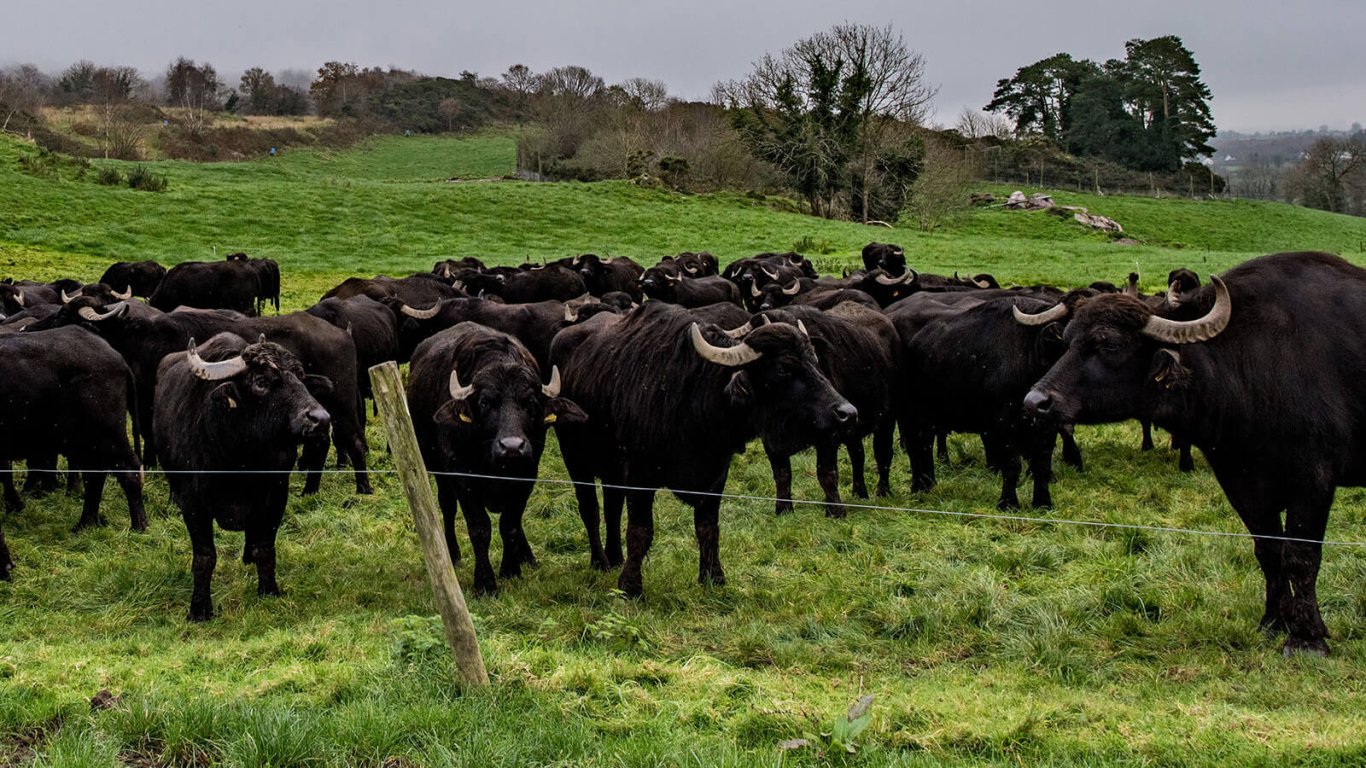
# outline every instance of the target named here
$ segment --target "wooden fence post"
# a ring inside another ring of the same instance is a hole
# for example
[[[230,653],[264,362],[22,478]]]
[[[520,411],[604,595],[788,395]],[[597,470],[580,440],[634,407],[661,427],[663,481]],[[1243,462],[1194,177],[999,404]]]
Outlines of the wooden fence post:
[[[437,508],[413,426],[397,364],[391,361],[369,368],[372,388],[386,432],[394,463],[398,470],[417,530],[427,571],[444,627],[460,676],[468,686],[487,686],[489,681],[468,609],[460,586],[457,581],[437,516]]]

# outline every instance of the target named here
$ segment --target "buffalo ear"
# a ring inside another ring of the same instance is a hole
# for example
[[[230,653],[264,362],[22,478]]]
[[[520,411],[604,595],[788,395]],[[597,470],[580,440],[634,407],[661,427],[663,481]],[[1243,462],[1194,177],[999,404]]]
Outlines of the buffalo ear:
[[[1064,339],[1064,328],[1062,322],[1052,322],[1041,328],[1036,339],[1037,348],[1043,357],[1052,358],[1065,349],[1067,345]]]
[[[450,400],[443,404],[433,415],[433,421],[439,425],[460,426],[474,423],[466,400]]]
[[[239,405],[242,399],[235,383],[230,381],[222,384],[215,388],[210,394],[210,401],[217,407],[223,410],[229,410],[236,409]]]
[[[303,382],[309,393],[315,397],[325,397],[331,394],[334,389],[334,384],[331,379],[325,376],[310,374],[304,376]]]
[[[584,423],[589,419],[588,415],[573,401],[563,397],[557,397],[549,400],[546,409],[546,423],[555,425]]]
[[[1162,348],[1155,353],[1150,368],[1149,377],[1156,385],[1165,390],[1171,390],[1187,385],[1192,375],[1192,371],[1183,364],[1178,351]]]
[[[753,395],[753,388],[749,375],[744,371],[738,371],[733,374],[724,391],[731,404],[738,407],[746,407],[751,403]]]

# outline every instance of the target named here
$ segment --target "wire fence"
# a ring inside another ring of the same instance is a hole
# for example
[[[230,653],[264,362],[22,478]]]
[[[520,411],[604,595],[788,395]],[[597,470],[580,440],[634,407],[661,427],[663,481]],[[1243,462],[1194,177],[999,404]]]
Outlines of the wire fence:
[[[1315,544],[1333,547],[1366,547],[1366,541],[1315,539],[1167,526],[1036,516],[998,512],[960,511],[842,501],[844,508],[1003,522],[1109,529],[1228,539],[1236,539]],[[788,500],[795,506],[824,506],[827,501],[801,498],[782,499],[772,496],[705,491],[691,491],[554,478],[522,477],[461,472],[427,470],[427,476],[529,483],[565,487],[581,486],[630,492],[655,492],[666,489],[684,496],[712,497],[727,500],[774,503]],[[354,470],[347,468],[325,468],[317,470],[241,470],[235,469],[213,470],[171,470],[157,468],[141,470],[146,475],[279,475],[315,473],[329,475],[352,475]],[[374,475],[398,475],[399,469],[369,469],[368,473]],[[31,473],[48,474],[62,473],[59,469],[39,468],[26,470]],[[102,470],[109,474],[131,472],[121,470]],[[0,470],[0,476],[10,475],[12,471]],[[13,470],[11,474],[17,474],[22,470]]]

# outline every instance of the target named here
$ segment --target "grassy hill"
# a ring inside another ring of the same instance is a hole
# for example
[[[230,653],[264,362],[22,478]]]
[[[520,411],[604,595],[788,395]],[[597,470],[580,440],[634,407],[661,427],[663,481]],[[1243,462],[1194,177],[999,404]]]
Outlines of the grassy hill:
[[[1366,758],[1366,548],[1327,547],[1318,588],[1335,655],[1282,660],[1277,640],[1257,631],[1263,586],[1248,541],[1147,530],[1080,527],[1063,521],[1105,522],[1231,532],[1242,530],[1206,467],[1182,477],[1170,452],[1138,453],[1134,426],[1079,429],[1086,473],[1059,466],[1054,511],[1024,511],[1033,521],[943,516],[991,514],[998,486],[974,437],[954,436],[938,489],[913,496],[903,454],[898,451],[887,509],[852,509],[848,520],[826,520],[815,506],[778,519],[764,500],[732,498],[723,505],[722,550],[729,586],[699,588],[690,515],[662,493],[642,604],[614,597],[615,575],[591,571],[572,495],[563,484],[537,487],[525,525],[541,565],[493,597],[470,600],[494,685],[484,692],[456,692],[400,487],[374,422],[369,431],[376,495],[353,498],[347,476],[326,477],[321,495],[291,501],[279,542],[281,599],[256,598],[254,571],[237,561],[241,534],[218,533],[217,619],[202,626],[183,621],[190,589],[188,539],[161,477],[148,476],[149,534],[130,534],[123,500],[106,493],[106,529],[70,534],[80,504],[58,493],[3,521],[19,568],[12,583],[0,584],[0,765],[611,765],[892,764],[1360,765]],[[1169,268],[1188,265],[1208,274],[1267,251],[1324,247],[1365,263],[1366,222],[1276,204],[1099,197],[1056,192],[1056,199],[1116,218],[1141,245],[1123,246],[1049,214],[982,209],[931,234],[816,220],[737,194],[682,196],[623,183],[559,184],[477,181],[510,171],[511,140],[490,135],[465,139],[381,139],[354,153],[297,152],[241,164],[150,163],[170,181],[164,194],[101,186],[75,165],[42,161],[34,148],[0,137],[0,275],[93,278],[115,258],[206,259],[237,249],[282,262],[287,309],[302,309],[346,275],[426,269],[439,257],[473,254],[504,264],[589,251],[648,259],[683,250],[709,249],[723,260],[799,245],[830,271],[854,262],[870,238],[902,243],[917,269],[991,271],[1005,282],[1121,280],[1137,263],[1148,286],[1160,286]],[[847,753],[821,736],[862,692],[875,694],[871,725]],[[1328,532],[1333,540],[1366,541],[1366,493],[1341,491]],[[762,450],[753,445],[733,466],[728,492],[763,497],[773,490]],[[795,495],[820,499],[811,455],[794,461]],[[115,707],[92,712],[88,700],[103,688],[123,696]],[[544,478],[565,478],[553,445],[541,465]],[[780,752],[780,741],[805,736],[823,748]]]

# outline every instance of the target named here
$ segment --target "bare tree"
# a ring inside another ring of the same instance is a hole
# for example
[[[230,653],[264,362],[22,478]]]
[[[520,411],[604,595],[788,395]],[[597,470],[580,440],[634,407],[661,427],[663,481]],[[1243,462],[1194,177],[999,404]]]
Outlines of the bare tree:
[[[220,93],[222,87],[214,67],[207,62],[197,66],[193,60],[180,57],[168,66],[165,77],[165,96],[167,104],[180,107],[183,111],[182,117],[192,133],[197,135],[206,127],[211,113],[221,108]]]
[[[638,108],[648,112],[655,112],[667,105],[669,96],[666,84],[661,80],[636,77],[621,82],[620,87],[632,104]]]
[[[585,101],[600,94],[605,88],[604,80],[583,66],[572,65],[554,68],[537,77],[538,90],[556,97],[564,97],[578,101]]]
[[[461,113],[462,106],[459,100],[452,97],[448,97],[439,102],[437,109],[439,115],[447,121],[447,131],[453,130],[453,125],[454,121]]]
[[[1343,213],[1360,213],[1365,202],[1361,200],[1359,191],[1366,179],[1366,137],[1359,134],[1349,138],[1324,137],[1316,140],[1306,152],[1302,161],[1291,173],[1291,190],[1295,201],[1312,208]]]
[[[973,109],[965,106],[959,114],[955,128],[957,132],[965,138],[974,139],[990,139],[1005,140],[1010,138],[1013,134],[1013,128],[1009,120],[1002,115]]]
[[[0,111],[5,116],[0,124],[0,132],[8,130],[12,117],[21,112],[36,116],[37,110],[45,104],[51,87],[50,79],[31,64],[23,64],[0,73]]]
[[[977,175],[977,169],[969,153],[938,140],[931,140],[927,142],[922,169],[911,186],[907,200],[907,208],[915,216],[917,224],[922,231],[932,231],[947,219],[970,208],[970,188]]]

